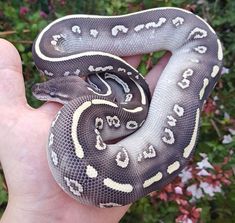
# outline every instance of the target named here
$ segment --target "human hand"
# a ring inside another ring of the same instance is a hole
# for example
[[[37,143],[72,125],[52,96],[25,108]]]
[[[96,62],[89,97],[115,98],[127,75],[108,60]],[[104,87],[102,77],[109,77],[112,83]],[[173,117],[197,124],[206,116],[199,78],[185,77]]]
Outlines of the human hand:
[[[90,222],[94,223],[105,222],[118,222],[130,206],[127,206],[105,209],[82,205],[77,202],[64,193],[61,188],[57,185],[50,172],[46,157],[45,147],[47,143],[50,125],[55,115],[62,106],[53,102],[49,102],[37,109],[31,108],[27,103],[25,93],[22,71],[21,61],[18,53],[14,47],[7,41],[0,39],[0,113],[0,159],[7,183],[9,194],[9,199],[7,207],[1,220],[1,223],[8,222],[14,223],[15,222],[45,222]],[[149,84],[151,92],[155,87],[156,83],[162,71],[169,60],[170,54],[166,54],[159,62],[149,73],[146,80]],[[127,62],[137,67],[142,56],[126,57]]]

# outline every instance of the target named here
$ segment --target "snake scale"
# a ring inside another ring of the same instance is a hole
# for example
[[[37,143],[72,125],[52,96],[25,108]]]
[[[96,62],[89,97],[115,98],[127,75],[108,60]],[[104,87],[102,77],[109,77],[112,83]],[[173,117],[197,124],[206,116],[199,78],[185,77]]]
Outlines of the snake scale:
[[[201,109],[220,76],[223,56],[221,43],[214,31],[204,20],[192,13],[182,9],[167,7],[147,10],[125,15],[114,16],[70,15],[57,19],[41,31],[33,45],[33,56],[37,68],[48,77],[48,81],[36,84],[33,88],[33,93],[37,99],[61,102],[64,105],[55,118],[51,126],[48,143],[48,158],[50,168],[55,179],[64,191],[81,203],[103,207],[109,207],[126,205],[153,191],[161,188],[174,179],[187,164],[193,153],[198,135]],[[149,53],[160,50],[166,50],[171,51],[172,55],[158,82],[151,99],[149,89],[143,77],[134,68],[118,57]]]

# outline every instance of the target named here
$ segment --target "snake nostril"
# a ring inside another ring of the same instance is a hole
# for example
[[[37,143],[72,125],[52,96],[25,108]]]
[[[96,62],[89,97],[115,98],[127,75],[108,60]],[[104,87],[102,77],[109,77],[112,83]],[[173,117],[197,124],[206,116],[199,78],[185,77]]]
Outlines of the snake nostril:
[[[32,90],[33,94],[35,94],[39,93],[39,88],[40,90],[39,85],[40,84],[35,84],[32,86]]]

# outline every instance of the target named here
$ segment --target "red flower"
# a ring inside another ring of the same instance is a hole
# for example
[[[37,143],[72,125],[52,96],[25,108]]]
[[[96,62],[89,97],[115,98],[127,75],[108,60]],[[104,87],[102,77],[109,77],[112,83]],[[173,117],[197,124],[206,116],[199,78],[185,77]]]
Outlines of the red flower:
[[[20,6],[19,14],[22,16],[26,15],[29,11],[29,8],[22,6],[21,8]]]
[[[164,192],[160,192],[159,197],[161,200],[167,201],[167,194]]]
[[[209,98],[204,106],[203,110],[206,114],[210,114],[215,112],[216,108],[216,104],[214,100],[213,102],[213,100]]]
[[[63,5],[67,4],[66,3],[66,0],[60,0],[60,4]]]
[[[40,11],[40,16],[43,18],[47,18],[48,15],[43,11]]]

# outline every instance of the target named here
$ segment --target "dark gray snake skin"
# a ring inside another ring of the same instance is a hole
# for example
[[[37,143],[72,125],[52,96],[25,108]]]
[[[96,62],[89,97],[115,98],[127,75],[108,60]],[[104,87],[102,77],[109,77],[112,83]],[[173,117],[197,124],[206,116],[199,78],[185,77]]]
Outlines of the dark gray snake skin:
[[[158,8],[121,16],[110,17],[86,15],[70,15],[59,19],[48,25],[39,35],[34,43],[33,54],[37,68],[49,77],[49,81],[34,85],[33,92],[38,99],[57,101],[64,104],[52,123],[49,137],[48,150],[49,163],[53,176],[65,192],[82,203],[105,207],[119,206],[128,204],[153,191],[161,188],[172,180],[186,166],[194,151],[198,133],[201,109],[220,76],[223,54],[221,44],[213,29],[199,17],[185,10],[174,8]],[[152,52],[162,49],[172,51],[172,56],[167,66],[160,77],[150,103],[150,95],[147,85],[141,75],[133,68],[117,56],[127,56]],[[130,135],[118,142],[118,138]]]

